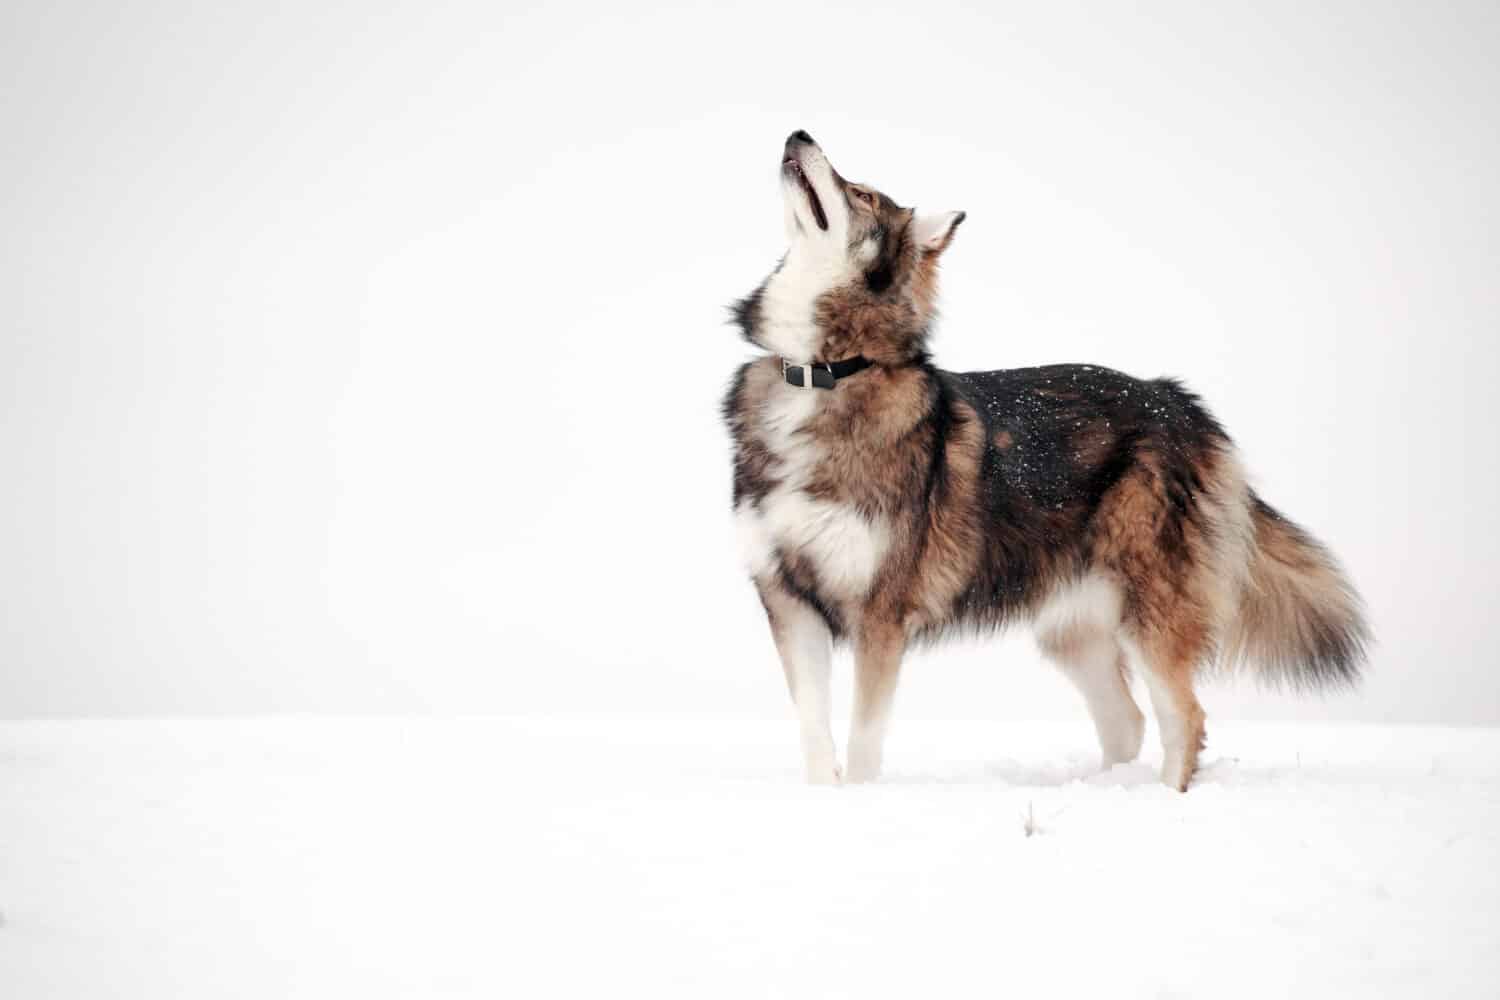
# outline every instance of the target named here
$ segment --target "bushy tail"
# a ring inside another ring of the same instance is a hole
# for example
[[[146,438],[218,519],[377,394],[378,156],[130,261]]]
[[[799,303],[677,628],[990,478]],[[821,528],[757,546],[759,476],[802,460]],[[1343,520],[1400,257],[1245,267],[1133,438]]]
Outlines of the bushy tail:
[[[1362,602],[1332,555],[1310,535],[1253,494],[1251,498],[1254,541],[1247,581],[1238,611],[1223,641],[1225,661],[1231,664],[1249,663],[1263,680],[1300,689],[1349,686],[1357,681],[1371,636],[1363,615]]]

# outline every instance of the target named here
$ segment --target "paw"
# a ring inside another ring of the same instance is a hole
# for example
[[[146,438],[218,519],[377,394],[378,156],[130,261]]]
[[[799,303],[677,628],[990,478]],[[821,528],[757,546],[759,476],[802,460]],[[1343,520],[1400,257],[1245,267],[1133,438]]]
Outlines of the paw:
[[[1179,792],[1186,792],[1194,773],[1195,767],[1179,755],[1168,752],[1161,774],[1162,783]]]
[[[1118,764],[1133,762],[1138,757],[1142,748],[1145,732],[1145,720],[1143,715],[1137,711],[1131,717],[1118,723],[1106,733],[1101,733],[1102,766],[1105,771]]]
[[[841,783],[842,776],[834,743],[826,729],[811,728],[804,730],[802,744],[805,777],[808,784],[817,785],[836,785]]]
[[[850,783],[864,783],[876,781],[881,775],[882,769],[882,762],[879,754],[863,751],[855,747],[850,748],[846,780]]]
[[[811,785],[838,785],[842,783],[843,775],[835,759],[815,761],[810,760],[805,763],[805,775],[807,783]]]

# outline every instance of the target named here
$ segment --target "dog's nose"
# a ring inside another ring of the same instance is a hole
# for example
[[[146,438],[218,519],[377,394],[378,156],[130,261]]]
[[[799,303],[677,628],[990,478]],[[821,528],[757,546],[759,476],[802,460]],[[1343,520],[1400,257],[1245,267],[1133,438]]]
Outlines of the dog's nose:
[[[799,129],[795,131],[789,136],[787,141],[789,145],[796,143],[815,144],[813,139],[807,131]]]

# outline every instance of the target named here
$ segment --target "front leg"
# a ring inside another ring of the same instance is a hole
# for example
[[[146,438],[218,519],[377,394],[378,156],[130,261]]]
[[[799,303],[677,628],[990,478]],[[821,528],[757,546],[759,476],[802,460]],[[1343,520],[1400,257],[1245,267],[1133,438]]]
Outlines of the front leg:
[[[841,778],[830,725],[831,632],[823,616],[805,602],[774,583],[763,585],[757,583],[799,719],[806,779],[812,784],[837,784]]]
[[[855,651],[855,696],[848,751],[848,780],[852,782],[872,781],[880,776],[883,759],[883,746],[906,644],[905,632],[898,626],[870,624],[861,628]]]

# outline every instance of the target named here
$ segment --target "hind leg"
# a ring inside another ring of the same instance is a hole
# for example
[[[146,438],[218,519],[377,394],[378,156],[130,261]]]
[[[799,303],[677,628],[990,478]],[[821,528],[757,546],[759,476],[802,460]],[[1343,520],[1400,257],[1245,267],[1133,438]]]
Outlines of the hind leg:
[[[1228,443],[1201,427],[1204,439],[1185,449],[1171,436],[1156,447],[1138,449],[1135,468],[1111,487],[1094,518],[1095,559],[1113,568],[1126,587],[1121,639],[1141,670],[1158,721],[1164,753],[1162,782],[1184,792],[1195,772],[1204,737],[1204,713],[1194,693],[1194,673],[1215,651],[1215,638],[1236,598],[1243,553],[1236,545],[1240,533],[1225,511],[1236,503],[1243,505],[1245,489]]]
[[[1093,719],[1101,748],[1103,768],[1134,760],[1140,751],[1144,734],[1144,719],[1129,690],[1125,675],[1125,661],[1120,644],[1111,631],[1099,628],[1077,628],[1065,631],[1046,632],[1037,637],[1044,655],[1055,663],[1083,695]]]
[[[1201,656],[1196,643],[1169,642],[1159,638],[1138,645],[1136,650],[1160,732],[1164,758],[1161,777],[1164,784],[1185,792],[1196,770],[1205,738],[1205,714],[1194,693],[1193,676]]]

